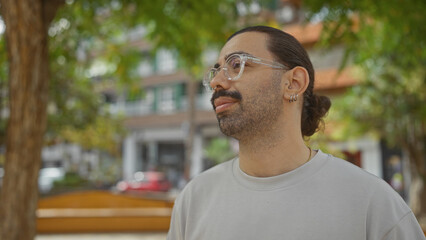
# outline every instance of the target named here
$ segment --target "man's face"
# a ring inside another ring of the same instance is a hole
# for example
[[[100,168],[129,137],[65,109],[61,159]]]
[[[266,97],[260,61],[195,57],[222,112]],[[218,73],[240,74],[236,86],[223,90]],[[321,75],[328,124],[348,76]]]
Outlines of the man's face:
[[[276,121],[282,112],[283,98],[281,92],[281,78],[284,71],[274,70],[270,67],[250,62],[247,62],[243,74],[238,80],[232,81],[228,80],[222,69],[212,81],[212,87],[217,87],[213,95],[211,100],[219,122],[220,129],[224,134],[240,140],[244,138],[261,134],[263,130],[270,128]],[[273,55],[267,50],[267,35],[263,33],[253,32],[246,32],[236,36],[226,43],[222,49],[217,63],[221,66],[223,66],[227,58],[234,53],[240,52],[244,52],[256,57],[272,60],[274,59]]]

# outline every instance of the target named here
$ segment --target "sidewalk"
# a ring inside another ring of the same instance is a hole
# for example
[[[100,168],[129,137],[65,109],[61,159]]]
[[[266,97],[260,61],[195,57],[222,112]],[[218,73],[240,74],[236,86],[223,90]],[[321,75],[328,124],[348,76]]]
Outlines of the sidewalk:
[[[165,240],[168,233],[88,233],[86,234],[40,234],[36,236],[35,240]]]

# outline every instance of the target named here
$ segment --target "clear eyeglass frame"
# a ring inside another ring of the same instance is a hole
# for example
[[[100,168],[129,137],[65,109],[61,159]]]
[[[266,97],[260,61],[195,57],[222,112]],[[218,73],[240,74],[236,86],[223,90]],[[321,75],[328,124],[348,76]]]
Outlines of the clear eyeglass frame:
[[[210,84],[213,79],[217,76],[222,68],[227,80],[234,81],[239,79],[243,74],[246,62],[252,62],[258,64],[264,65],[276,69],[288,70],[288,67],[282,64],[275,61],[265,59],[253,56],[246,54],[233,54],[227,58],[225,63],[223,67],[213,68],[209,69],[204,76],[203,80],[203,84],[208,91],[212,91]],[[239,67],[234,67],[231,65],[235,63],[239,64]]]

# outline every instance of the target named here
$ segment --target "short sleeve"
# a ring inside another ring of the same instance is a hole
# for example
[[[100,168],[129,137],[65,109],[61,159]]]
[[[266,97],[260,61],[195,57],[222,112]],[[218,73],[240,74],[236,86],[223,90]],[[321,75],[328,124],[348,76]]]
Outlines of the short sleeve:
[[[416,219],[413,213],[411,211],[405,215],[398,224],[393,227],[385,236],[383,240],[426,240],[425,236]]]
[[[399,194],[394,191],[385,181],[380,180],[376,186],[371,197],[367,215],[367,240],[424,240],[425,238],[420,226],[411,210]]]

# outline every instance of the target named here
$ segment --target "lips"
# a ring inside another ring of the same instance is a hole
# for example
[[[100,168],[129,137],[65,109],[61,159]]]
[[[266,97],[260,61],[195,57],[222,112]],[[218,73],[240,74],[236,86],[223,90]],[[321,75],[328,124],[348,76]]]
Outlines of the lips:
[[[226,110],[236,103],[237,103],[237,100],[232,98],[226,97],[220,97],[216,99],[215,98],[214,103],[216,113],[218,113],[222,112]]]

